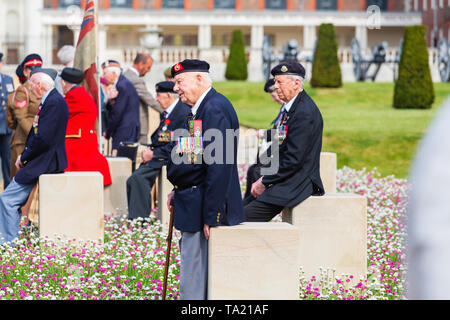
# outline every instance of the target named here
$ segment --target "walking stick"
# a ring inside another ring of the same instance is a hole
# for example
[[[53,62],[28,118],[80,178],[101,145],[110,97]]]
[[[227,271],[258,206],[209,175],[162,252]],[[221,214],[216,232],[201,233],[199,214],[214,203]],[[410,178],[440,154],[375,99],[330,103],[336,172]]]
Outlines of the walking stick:
[[[173,225],[173,204],[170,208],[170,216],[169,229],[167,239],[167,247],[166,258],[164,275],[164,279],[162,296],[162,300],[166,300],[166,293],[168,277],[168,271],[170,260],[170,254],[172,241]]]

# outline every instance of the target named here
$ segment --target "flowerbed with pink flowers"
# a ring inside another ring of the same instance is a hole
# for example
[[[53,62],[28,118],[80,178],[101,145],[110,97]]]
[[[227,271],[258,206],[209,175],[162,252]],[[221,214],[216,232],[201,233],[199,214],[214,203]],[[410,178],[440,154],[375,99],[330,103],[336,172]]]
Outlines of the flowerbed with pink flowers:
[[[61,240],[58,246],[50,240],[39,238],[37,230],[23,229],[14,247],[0,246],[0,299],[82,299],[89,300],[112,299],[161,299],[162,286],[166,248],[166,235],[157,221],[145,220],[129,221],[124,217],[120,219],[105,218],[105,238],[103,244],[88,242],[81,246],[69,241]],[[366,279],[355,279],[357,283],[350,286],[352,275],[339,275],[325,265],[312,279],[305,279],[300,269],[300,299],[402,299],[404,291],[405,254],[404,239],[406,230],[404,221],[406,205],[407,181],[390,176],[382,178],[376,171],[356,170],[345,168],[338,170],[338,192],[351,192],[367,196],[368,202],[368,232],[367,236],[368,268],[368,275]],[[180,234],[176,231],[173,237],[168,287],[168,299],[179,299],[179,251],[178,242]],[[248,166],[240,166],[241,186],[245,189],[245,174]]]

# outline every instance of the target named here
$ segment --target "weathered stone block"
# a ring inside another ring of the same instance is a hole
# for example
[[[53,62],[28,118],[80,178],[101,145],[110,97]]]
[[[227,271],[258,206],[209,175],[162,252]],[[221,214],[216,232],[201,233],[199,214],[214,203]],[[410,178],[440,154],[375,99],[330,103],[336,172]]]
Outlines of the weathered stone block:
[[[55,234],[63,239],[70,240],[75,239],[79,241],[93,240],[103,242],[104,230],[103,189],[103,176],[97,172],[68,172],[63,174],[44,174],[39,177],[39,228],[40,236],[56,239]]]
[[[294,300],[299,298],[299,268],[298,262],[299,232],[297,228],[287,223],[258,223],[252,222],[230,227],[219,227],[211,228],[209,247],[208,292],[208,299],[268,300]]]
[[[312,275],[319,276],[319,267],[336,269],[336,276],[344,273],[353,275],[357,280],[361,276],[366,276],[367,270],[367,199],[363,196],[352,194],[326,194],[319,197],[313,196],[308,198],[293,209],[286,208],[282,215],[283,222],[291,223],[299,229],[300,243],[298,248],[300,265],[303,269],[308,280]]]
[[[158,218],[161,222],[164,231],[168,230],[170,219],[170,213],[167,204],[168,194],[173,190],[173,186],[167,178],[167,171],[166,166],[163,166],[158,177]]]
[[[111,174],[112,184],[105,187],[104,192],[104,206],[105,214],[114,216],[123,214],[127,213],[128,206],[127,204],[126,181],[131,176],[132,172],[132,161],[125,157],[107,157]]]
[[[325,152],[321,152],[320,159],[320,174],[324,188],[326,193],[336,193],[337,166],[337,157],[335,153]]]

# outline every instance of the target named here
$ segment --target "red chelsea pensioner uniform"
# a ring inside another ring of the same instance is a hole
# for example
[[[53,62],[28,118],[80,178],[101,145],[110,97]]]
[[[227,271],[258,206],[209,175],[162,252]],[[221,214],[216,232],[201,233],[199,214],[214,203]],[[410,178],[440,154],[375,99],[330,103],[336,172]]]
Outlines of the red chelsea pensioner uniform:
[[[98,113],[96,105],[93,99],[82,85],[72,89],[64,96],[69,108],[69,118],[66,133],[66,138],[65,143],[68,161],[68,168],[64,171],[99,171],[103,176],[104,186],[112,184],[108,162],[105,157],[99,152],[97,136],[95,129],[95,123]]]

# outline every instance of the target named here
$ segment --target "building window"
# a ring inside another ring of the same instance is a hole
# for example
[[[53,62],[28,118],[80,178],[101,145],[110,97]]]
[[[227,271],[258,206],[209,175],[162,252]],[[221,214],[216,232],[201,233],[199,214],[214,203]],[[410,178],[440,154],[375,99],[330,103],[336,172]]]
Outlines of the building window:
[[[388,7],[388,1],[386,0],[367,0],[366,3],[366,8],[368,8],[370,6],[375,5],[379,7],[381,11],[387,11]]]
[[[286,0],[265,0],[265,8],[268,9],[286,9]]]
[[[184,0],[163,0],[162,3],[162,8],[167,9],[184,9]]]
[[[316,10],[337,10],[337,0],[317,0],[316,5]]]
[[[58,0],[58,7],[61,8],[66,8],[73,5],[80,6],[81,6],[81,0]]]
[[[163,35],[163,40],[162,45],[165,46],[198,46],[198,38],[197,34],[180,34],[172,35],[174,34],[169,34],[167,35]]]
[[[132,0],[110,0],[110,8],[132,8]]]
[[[214,0],[214,8],[217,9],[235,9],[235,0]]]

